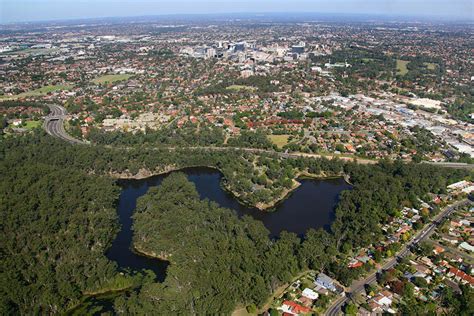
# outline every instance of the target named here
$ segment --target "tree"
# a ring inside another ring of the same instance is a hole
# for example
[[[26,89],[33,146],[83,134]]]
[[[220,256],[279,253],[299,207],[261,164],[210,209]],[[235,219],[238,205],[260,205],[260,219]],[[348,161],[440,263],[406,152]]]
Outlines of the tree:
[[[256,308],[255,304],[252,304],[248,305],[246,309],[248,313],[253,314],[255,314],[257,311],[257,306]]]
[[[358,310],[357,306],[351,303],[348,303],[345,307],[344,309],[344,313],[347,315],[357,315],[358,311]]]
[[[262,305],[269,295],[269,287],[275,276],[278,280],[277,285],[290,280],[298,269],[296,257],[292,255],[300,241],[294,234],[283,234],[275,243],[270,243],[267,231],[262,224],[249,217],[239,218],[231,211],[221,208],[217,204],[199,200],[199,195],[194,186],[182,173],[173,173],[163,180],[160,186],[152,189],[138,201],[136,213],[134,215],[134,247],[142,252],[160,254],[172,261],[164,284],[154,290],[154,295],[163,298],[159,301],[150,301],[147,288],[140,289],[139,299],[147,302],[157,311],[187,312],[191,307],[196,313],[227,313],[232,311],[238,303],[247,303],[249,312],[256,310],[256,306]],[[146,310],[131,303],[129,312],[145,312]],[[176,243],[176,238],[180,239],[182,243]]]
[[[111,180],[95,176],[89,176],[80,171],[66,167],[59,169],[34,160],[20,161],[9,154],[0,164],[2,179],[0,186],[0,195],[6,198],[0,204],[2,218],[1,233],[3,237],[0,252],[4,254],[0,260],[2,268],[0,290],[2,294],[0,314],[53,313],[63,312],[79,303],[83,293],[107,287],[114,288],[113,280],[116,276],[116,265],[108,260],[104,254],[113,239],[118,226],[114,202],[118,195],[118,190]]]
[[[412,281],[417,287],[422,288],[426,288],[428,284],[426,280],[424,278],[420,277],[415,277]]]
[[[426,241],[422,241],[424,242],[420,243],[417,249],[417,252],[424,256],[429,256],[433,254],[433,250],[434,248],[432,244]]]

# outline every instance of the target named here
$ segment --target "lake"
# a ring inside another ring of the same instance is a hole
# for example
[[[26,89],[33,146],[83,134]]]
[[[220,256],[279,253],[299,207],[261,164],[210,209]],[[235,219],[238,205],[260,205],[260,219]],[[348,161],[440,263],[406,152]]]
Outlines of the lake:
[[[217,203],[221,206],[233,210],[238,216],[249,215],[262,222],[269,231],[271,237],[277,237],[284,230],[295,233],[301,236],[310,228],[323,228],[328,230],[335,217],[334,210],[340,192],[352,188],[342,178],[321,180],[306,179],[300,180],[301,184],[288,198],[281,202],[270,212],[265,212],[242,205],[229,193],[221,188],[220,184],[222,175],[218,170],[207,168],[189,168],[182,170],[195,185],[202,199],[208,199]],[[120,219],[121,229],[106,255],[111,260],[116,261],[120,268],[129,268],[133,270],[147,269],[155,271],[158,280],[163,281],[166,275],[166,269],[168,262],[135,254],[131,249],[132,235],[132,221],[131,217],[136,207],[136,202],[138,198],[146,193],[150,187],[158,186],[167,175],[161,175],[139,180],[118,180],[122,190],[119,199],[117,210]]]

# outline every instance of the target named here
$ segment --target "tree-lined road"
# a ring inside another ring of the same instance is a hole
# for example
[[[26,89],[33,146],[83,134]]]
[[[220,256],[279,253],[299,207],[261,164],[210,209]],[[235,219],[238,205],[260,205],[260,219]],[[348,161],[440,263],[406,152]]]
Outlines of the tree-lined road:
[[[65,108],[58,105],[47,104],[51,112],[45,119],[44,126],[47,133],[55,137],[73,144],[89,144],[74,138],[68,134],[66,132],[64,128],[64,121],[67,112]],[[323,155],[303,153],[293,153],[279,152],[272,150],[253,148],[227,147],[185,147],[189,149],[221,151],[232,150],[238,150],[259,154],[275,154],[283,158],[290,158],[307,157],[318,158],[325,157],[330,159],[337,156],[331,155]],[[374,164],[378,162],[375,160],[361,159],[357,158],[357,162],[364,164]],[[355,158],[347,157],[338,157],[342,160],[351,161]],[[166,147],[167,149],[174,150],[177,148],[171,147]]]
[[[379,270],[372,273],[363,279],[354,281],[349,289],[346,293],[346,296],[342,296],[334,302],[327,310],[325,315],[330,316],[338,315],[341,311],[342,306],[343,306],[350,301],[350,297],[358,293],[362,292],[367,284],[371,284],[375,282],[377,277],[377,273],[383,270],[387,270],[393,268],[399,260],[406,256],[410,251],[409,249],[413,246],[427,239],[434,231],[436,227],[440,224],[442,220],[448,216],[457,208],[462,205],[470,203],[468,200],[463,200],[452,204],[432,219],[430,223],[426,226],[409,242],[402,247],[400,251]]]
[[[218,151],[239,150],[259,154],[273,154],[283,158],[298,158],[302,157],[313,158],[325,158],[329,159],[336,158],[346,161],[356,161],[361,164],[376,164],[379,160],[374,160],[355,157],[342,156],[327,154],[328,155],[304,153],[296,153],[278,152],[274,150],[253,148],[229,147],[216,147],[209,146],[205,147],[185,147],[189,149]],[[63,106],[48,104],[47,106],[50,108],[51,112],[45,119],[44,125],[43,125],[47,133],[55,137],[73,144],[88,144],[88,143],[74,138],[64,131],[64,120],[66,116],[66,110]],[[437,166],[464,169],[473,169],[474,165],[470,164],[442,162],[423,162],[425,163]],[[177,148],[171,147],[165,147],[170,150],[174,150]]]

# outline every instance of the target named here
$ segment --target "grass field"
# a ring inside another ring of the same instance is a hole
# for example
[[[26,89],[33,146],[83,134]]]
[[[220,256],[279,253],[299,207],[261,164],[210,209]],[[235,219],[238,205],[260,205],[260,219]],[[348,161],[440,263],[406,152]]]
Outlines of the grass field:
[[[99,84],[110,83],[127,80],[128,79],[134,75],[130,74],[109,74],[111,75],[106,75],[98,77],[92,80],[93,83]]]
[[[13,100],[21,98],[37,96],[42,96],[47,94],[50,92],[58,91],[67,90],[71,89],[71,86],[63,85],[50,85],[35,90],[29,91],[13,96],[1,96],[0,99],[9,100]]]
[[[268,135],[268,137],[272,143],[273,143],[279,148],[281,148],[287,144],[288,144],[288,140],[290,136],[291,135]]]
[[[25,128],[29,129],[33,129],[36,128],[41,127],[42,124],[41,121],[26,121],[25,124],[26,122]]]
[[[228,90],[230,90],[238,92],[242,90],[253,91],[254,91],[257,89],[254,87],[242,85],[232,85],[225,88]]]
[[[430,70],[434,70],[436,69],[436,65],[435,63],[431,63],[425,62],[424,65],[426,65],[427,69]]]
[[[402,76],[407,74],[408,72],[407,63],[408,65],[409,61],[406,61],[397,59],[396,63],[397,73],[397,74],[402,75]]]
[[[45,55],[57,52],[61,49],[57,48],[39,48],[35,49],[27,48],[28,49],[23,49],[15,50],[3,53],[1,54],[4,55],[14,55],[19,54],[38,55]]]

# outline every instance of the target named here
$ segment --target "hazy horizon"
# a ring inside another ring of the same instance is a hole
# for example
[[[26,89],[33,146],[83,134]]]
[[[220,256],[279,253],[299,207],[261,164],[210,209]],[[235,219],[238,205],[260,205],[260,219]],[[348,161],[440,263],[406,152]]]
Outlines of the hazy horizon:
[[[109,0],[81,0],[77,1],[67,0],[4,0],[0,4],[0,23],[31,22],[59,20],[91,19],[95,18],[157,16],[164,15],[213,14],[240,14],[244,13],[253,14],[263,13],[320,14],[341,14],[418,17],[439,19],[440,18],[454,20],[473,20],[473,5],[471,0],[453,0],[449,1],[433,0],[365,0],[361,1],[355,0],[315,0],[311,1],[305,0],[286,1],[280,0],[245,0],[235,1],[213,0],[180,0],[174,1],[164,0],[123,0],[119,1]]]

